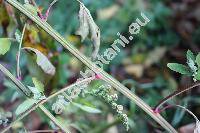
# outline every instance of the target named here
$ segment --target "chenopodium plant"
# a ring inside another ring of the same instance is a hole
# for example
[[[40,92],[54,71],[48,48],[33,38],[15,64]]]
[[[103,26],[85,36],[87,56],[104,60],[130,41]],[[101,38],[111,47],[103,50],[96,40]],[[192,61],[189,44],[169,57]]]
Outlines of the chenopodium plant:
[[[195,55],[192,51],[188,50],[186,55],[187,57],[187,65],[180,64],[176,63],[168,63],[168,65],[167,65],[171,70],[175,71],[184,75],[192,76],[194,81],[196,82],[196,81],[200,80],[200,52],[199,54],[195,56]]]
[[[174,92],[163,99],[155,106],[154,111],[156,113],[160,113],[165,110],[173,107],[177,107],[182,109],[190,114],[194,117],[196,121],[196,125],[194,131],[194,133],[200,133],[200,123],[197,117],[188,109],[180,105],[171,105],[169,104],[161,109],[160,109],[163,105],[176,96],[180,95],[181,94],[198,86],[200,86],[200,82],[198,82],[200,79],[200,54],[199,52],[196,56],[192,51],[188,50],[186,55],[187,59],[187,65],[180,64],[176,63],[168,63],[167,66],[172,70],[176,72],[180,73],[184,75],[191,76],[193,77],[194,82],[197,82],[192,85],[183,89],[180,89]]]
[[[22,47],[23,36],[25,32],[26,28],[29,24],[26,22],[23,29],[22,34],[16,34],[16,39],[13,40],[19,42],[19,49],[17,59],[18,72],[17,79],[4,67],[0,63],[0,70],[15,83],[16,86],[27,96],[27,100],[24,102],[16,109],[16,114],[20,117],[1,132],[6,132],[18,121],[22,119],[35,109],[39,107],[45,114],[47,116],[62,130],[66,132],[70,132],[68,130],[62,123],[58,122],[56,118],[42,105],[48,101],[52,98],[60,94],[63,96],[58,96],[58,100],[55,102],[64,105],[63,97],[65,93],[64,93],[68,88],[64,88],[57,92],[46,98],[43,94],[44,89],[41,84],[37,82],[34,87],[28,87],[24,85],[20,80],[22,81],[19,67],[20,53],[23,50],[30,52],[35,54],[36,58],[36,62],[39,67],[44,71],[44,73],[48,74],[52,76],[55,74],[55,69],[46,56],[42,54],[39,50],[32,48],[27,47],[23,48]],[[70,44],[46,22],[48,15],[48,9],[45,16],[40,14],[42,13],[38,10],[37,5],[30,5],[28,0],[25,1],[25,4],[21,4],[15,0],[7,0],[7,2],[16,8],[25,15],[31,19],[31,22],[35,22],[38,25],[57,41],[65,48],[67,49],[88,67],[95,72],[97,66],[93,63],[75,48]],[[80,4],[79,18],[80,22],[80,27],[78,31],[77,30],[77,35],[81,36],[83,41],[86,36],[90,35],[94,47],[92,55],[92,59],[95,59],[99,49],[100,43],[100,31],[98,27],[95,23],[88,9],[78,0]],[[136,103],[141,108],[146,112],[164,128],[169,131],[175,133],[176,131],[168,122],[159,115],[156,115],[149,106],[145,103],[138,97],[134,94],[133,94],[124,86],[118,81],[102,70],[99,74],[101,78],[109,83],[119,91],[127,97]],[[101,97],[106,101],[109,102],[110,98],[114,101],[109,103],[111,103],[113,108],[117,110],[117,114],[122,120],[126,126],[128,120],[126,115],[122,113],[122,106],[118,105],[114,102],[116,99],[116,95],[110,96],[106,95]],[[0,41],[4,43],[0,43],[0,55],[4,55],[5,53],[9,51],[11,44],[12,39],[8,38],[2,38]],[[55,2],[54,2],[49,6],[51,7]],[[78,103],[74,105],[79,106]],[[84,81],[88,81],[85,78]],[[53,109],[57,109],[54,106]],[[60,111],[58,108],[58,114]],[[33,78],[33,83],[35,82]],[[73,86],[72,84],[69,88]]]

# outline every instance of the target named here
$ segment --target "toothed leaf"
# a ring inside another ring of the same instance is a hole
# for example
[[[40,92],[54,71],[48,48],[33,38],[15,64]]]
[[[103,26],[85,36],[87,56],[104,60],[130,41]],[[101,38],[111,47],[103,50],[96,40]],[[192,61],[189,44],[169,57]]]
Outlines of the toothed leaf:
[[[196,58],[196,61],[195,61],[200,69],[200,53],[199,53]]]
[[[186,75],[192,75],[192,74],[187,66],[181,64],[175,63],[168,63],[167,66],[172,70],[179,73]]]
[[[190,50],[188,50],[187,53],[187,60],[191,60],[190,59],[193,61],[195,61],[195,58],[194,53]]]

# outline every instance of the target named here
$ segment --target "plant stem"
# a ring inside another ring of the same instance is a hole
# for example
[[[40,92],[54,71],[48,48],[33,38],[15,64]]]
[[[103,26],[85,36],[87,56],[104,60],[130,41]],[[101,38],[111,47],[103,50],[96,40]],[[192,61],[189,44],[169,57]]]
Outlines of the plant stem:
[[[32,131],[27,132],[29,133],[52,133],[59,132],[59,130],[36,130]]]
[[[2,73],[6,76],[11,79],[11,80],[20,90],[20,91],[28,97],[32,96],[31,95],[31,91],[26,87],[17,79],[2,65],[0,63],[0,71],[2,71]]]
[[[200,82],[199,82],[197,83],[196,83],[191,86],[184,88],[186,89],[178,90],[176,91],[171,94],[165,98],[160,101],[155,107],[155,109],[154,107],[155,112],[159,112],[159,108],[165,103],[176,96],[181,94],[196,87],[199,86],[200,86]]]
[[[51,95],[47,98],[43,100],[42,100],[38,103],[32,106],[31,109],[28,110],[24,113],[17,119],[13,122],[7,127],[2,131],[1,132],[3,133],[7,131],[16,123],[21,120],[28,115],[33,111],[42,105],[58,95],[64,93],[65,91],[74,87],[81,84],[92,80],[94,78],[87,78],[89,79],[85,79],[81,81],[75,83],[69,86],[64,88],[57,92]],[[58,121],[57,123],[59,123]]]
[[[27,92],[25,91],[29,91],[31,90],[27,90],[27,88],[17,79],[4,67],[0,64],[0,71],[2,71],[6,76],[10,78],[10,79],[23,93],[24,94],[26,95]],[[30,112],[31,112],[37,108],[39,105],[40,110],[41,108],[43,112],[48,114],[45,114],[58,126],[64,131],[68,133],[69,133],[68,128],[67,130],[64,126],[63,127],[61,123],[59,123],[55,117],[49,115],[50,112],[46,112],[49,110],[44,110],[45,107],[42,106],[42,104],[38,104],[38,106],[33,106],[36,108],[31,107]],[[16,121],[14,122],[2,131],[2,133],[3,133],[10,129]],[[17,119],[17,121],[22,119],[23,118],[30,113],[27,114],[27,112],[24,113],[27,115],[23,115]],[[29,96],[30,98],[30,95]],[[29,113],[29,110],[28,111]]]
[[[67,133],[70,133],[66,127],[64,126],[66,125],[64,125],[57,120],[43,105],[39,105],[39,107],[45,114],[46,115],[57,125],[59,125],[60,128]],[[62,125],[62,126],[61,127],[61,125]]]
[[[20,65],[20,61],[21,49],[23,41],[24,34],[26,29],[27,24],[25,23],[24,27],[23,28],[22,34],[20,40],[19,47],[17,55],[17,78],[19,79],[20,78],[21,80],[21,74]]]
[[[167,109],[173,108],[174,107],[178,107],[184,110],[190,114],[192,116],[193,116],[197,123],[198,121],[199,123],[199,120],[196,115],[193,114],[190,110],[183,106],[179,105],[169,105],[165,107],[161,110],[158,112],[160,113],[166,110]]]
[[[142,100],[137,96],[131,92],[128,88],[123,85],[118,81],[109,75],[109,74],[102,70],[93,63],[84,55],[77,50],[74,46],[70,44],[56,31],[46,22],[42,21],[38,16],[34,15],[29,11],[22,5],[18,2],[15,0],[7,0],[7,2],[13,6],[29,18],[38,25],[44,30],[51,36],[61,44],[65,48],[70,52],[83,63],[93,71],[98,73],[102,78],[104,80],[110,84],[119,91],[134,102],[148,114],[164,128],[168,131],[172,133],[176,133],[176,131],[161,115],[154,113],[154,112],[149,105],[148,105]]]

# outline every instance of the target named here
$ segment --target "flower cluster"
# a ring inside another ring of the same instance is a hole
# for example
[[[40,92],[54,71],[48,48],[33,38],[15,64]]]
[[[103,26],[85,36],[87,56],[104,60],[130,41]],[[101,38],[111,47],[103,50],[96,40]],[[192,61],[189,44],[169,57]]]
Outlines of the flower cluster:
[[[57,114],[61,114],[63,111],[65,107],[65,106],[69,105],[69,102],[65,100],[65,99],[63,95],[58,95],[58,97],[56,101],[52,106],[52,110]]]
[[[13,117],[12,116],[12,113],[9,112],[3,113],[1,111],[0,116],[0,125],[7,126],[8,122],[9,122],[9,118]]]
[[[101,86],[100,86],[98,90],[92,90],[91,92],[87,92],[90,94],[103,99],[105,102],[112,106],[112,109],[116,110],[117,115],[120,120],[121,120],[123,124],[126,128],[127,131],[129,128],[128,117],[127,115],[123,113],[123,106],[121,105],[119,105],[116,103],[118,99],[118,95],[116,94],[110,95],[111,90],[111,86],[109,85],[103,85]]]

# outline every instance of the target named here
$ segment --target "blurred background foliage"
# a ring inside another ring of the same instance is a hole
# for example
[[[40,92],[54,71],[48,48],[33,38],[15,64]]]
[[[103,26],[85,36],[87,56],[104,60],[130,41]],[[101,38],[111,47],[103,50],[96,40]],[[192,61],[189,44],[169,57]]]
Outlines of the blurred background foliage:
[[[121,48],[121,52],[117,56],[109,65],[104,65],[104,70],[123,83],[152,107],[156,105],[160,100],[174,91],[185,87],[193,82],[191,78],[179,75],[169,70],[165,65],[170,62],[186,63],[185,53],[189,49],[195,53],[200,51],[200,0],[101,0],[84,0],[83,2],[90,11],[101,31],[101,44],[100,53],[103,53],[106,48],[110,47],[113,42],[118,39],[117,32],[129,37],[128,26],[140,17],[141,10],[149,17],[150,21],[145,27],[142,27],[140,33],[134,36],[133,41],[124,48]],[[74,82],[80,77],[79,72],[87,67],[65,50],[45,32],[28,20],[29,24],[24,36],[23,46],[36,48],[46,55],[51,61],[56,68],[56,75],[52,77],[43,73],[41,69],[35,64],[33,56],[22,53],[21,60],[21,65],[23,81],[26,85],[32,85],[31,77],[35,77],[45,84],[45,94],[47,96],[68,85]],[[71,132],[89,132],[93,133],[98,132],[117,133],[125,132],[125,129],[115,117],[114,112],[110,106],[100,99],[93,96],[88,96],[84,97],[80,96],[74,102],[97,108],[102,112],[99,114],[93,114],[86,112],[75,106],[71,105],[66,108],[63,114],[59,116],[55,115],[59,120],[73,127]],[[63,0],[59,0],[53,7],[48,18],[48,23],[56,30],[63,35],[66,39],[83,53],[89,57],[91,52],[91,43],[89,39],[83,42],[80,41],[80,37],[74,34],[79,25],[78,18],[79,4],[74,0],[67,1]],[[156,132],[163,132],[163,129],[141,110],[121,94],[119,94],[119,104],[123,105],[130,120],[130,128],[129,132],[145,133]],[[9,5],[6,4],[4,0],[0,0],[0,36],[5,37],[14,38],[14,34],[16,29],[22,30],[26,18],[20,13]],[[16,107],[26,98],[16,92],[16,87],[0,73],[0,108],[1,112],[14,112]],[[57,128],[38,109],[21,122],[17,123],[13,128],[12,132],[39,130]],[[182,133],[191,132],[194,127],[194,121],[191,116],[178,109],[170,109],[162,114],[170,123]],[[172,102],[183,105],[191,110],[195,115],[200,116],[200,107],[199,88],[175,98]],[[19,45],[13,41],[10,51],[4,56],[0,56],[0,62],[10,70],[15,76],[16,72],[16,53]],[[36,0],[37,4],[44,13],[51,1],[41,0]],[[88,87],[88,90],[96,89],[103,82],[95,81]],[[52,101],[45,106],[50,110]],[[8,120],[13,121],[12,117]],[[23,0],[19,1],[23,4]]]

